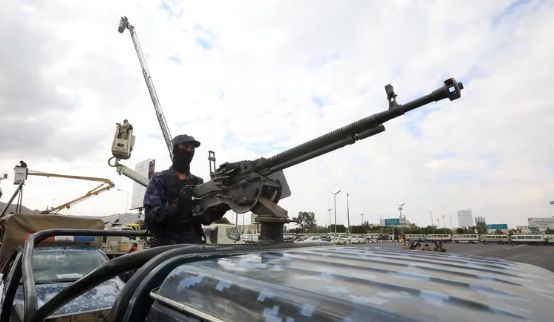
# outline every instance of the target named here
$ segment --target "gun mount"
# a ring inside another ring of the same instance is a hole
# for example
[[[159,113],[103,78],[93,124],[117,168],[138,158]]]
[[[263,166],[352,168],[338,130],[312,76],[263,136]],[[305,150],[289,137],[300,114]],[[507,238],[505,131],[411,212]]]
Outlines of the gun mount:
[[[214,152],[209,151],[210,171],[211,180],[198,186],[191,186],[185,188],[187,194],[194,196],[193,216],[202,216],[207,209],[222,204],[227,204],[234,212],[242,214],[250,211],[257,215],[256,222],[261,224],[261,240],[270,241],[282,241],[283,225],[293,221],[288,218],[286,210],[276,204],[281,200],[291,195],[283,170],[303,162],[309,160],[385,131],[384,123],[417,108],[427,104],[448,98],[452,101],[461,97],[462,83],[458,83],[453,77],[444,81],[443,86],[424,96],[402,105],[396,102],[396,95],[391,84],[385,86],[389,106],[388,110],[372,115],[268,158],[260,158],[255,160],[225,163],[216,169]]]

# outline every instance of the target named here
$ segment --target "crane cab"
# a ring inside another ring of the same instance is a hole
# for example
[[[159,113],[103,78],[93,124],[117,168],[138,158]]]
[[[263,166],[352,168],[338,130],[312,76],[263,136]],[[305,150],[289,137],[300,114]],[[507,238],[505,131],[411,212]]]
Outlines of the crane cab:
[[[131,152],[134,146],[135,138],[133,134],[133,130],[131,125],[127,130],[128,131],[123,131],[120,123],[116,123],[116,129],[113,141],[111,151],[112,149],[112,155],[117,159],[123,159],[125,160],[131,158]]]

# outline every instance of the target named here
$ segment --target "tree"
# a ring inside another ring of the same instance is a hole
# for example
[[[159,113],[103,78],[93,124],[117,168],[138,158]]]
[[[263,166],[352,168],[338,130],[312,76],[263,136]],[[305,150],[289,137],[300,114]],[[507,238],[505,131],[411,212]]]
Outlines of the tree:
[[[457,228],[456,230],[456,234],[464,234],[464,229],[462,228]]]
[[[215,223],[222,224],[231,224],[229,220],[227,218],[223,217],[221,219],[215,222]]]
[[[367,232],[367,227],[365,226],[352,226],[351,229],[351,233],[354,234],[363,234]]]
[[[502,230],[498,229],[497,229],[494,234],[495,234],[499,235],[504,234]]]
[[[299,212],[297,217],[293,218],[293,220],[298,220],[298,224],[302,227],[302,232],[306,231],[310,232],[316,230],[316,226],[315,215],[313,212],[301,212],[303,211]]]
[[[547,228],[545,232],[545,234],[550,235],[550,234],[554,234],[554,229],[548,228]]]
[[[342,233],[346,232],[346,227],[343,225],[337,225],[336,228],[337,226],[336,232],[338,233]],[[335,232],[335,225],[330,225],[330,232],[333,233]]]

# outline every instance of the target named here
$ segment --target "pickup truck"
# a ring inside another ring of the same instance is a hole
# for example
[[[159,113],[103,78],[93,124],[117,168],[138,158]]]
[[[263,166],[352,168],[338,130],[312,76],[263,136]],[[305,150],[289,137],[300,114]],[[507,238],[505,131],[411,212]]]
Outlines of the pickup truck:
[[[35,277],[35,284],[39,307],[68,286],[108,261],[107,256],[98,248],[88,245],[97,241],[95,237],[81,237],[65,238],[54,238],[51,242],[47,241],[34,249],[32,265]],[[55,318],[84,316],[107,317],[117,296],[126,284],[116,276],[88,291],[72,302],[53,313],[49,318]],[[22,256],[23,246],[18,246],[9,256],[0,271],[0,303],[4,303],[5,292],[17,266],[13,265],[18,257]],[[11,321],[23,321],[23,309],[24,305],[23,282],[19,282],[13,301]]]
[[[25,315],[30,317],[29,322],[43,321],[64,305],[87,291],[129,269],[137,269],[116,298],[106,322],[119,322],[162,321],[167,322],[198,321],[466,321],[522,321],[551,322],[554,303],[554,273],[536,266],[497,259],[458,254],[395,250],[384,250],[379,247],[337,247],[328,242],[299,243],[287,242],[261,244],[221,245],[177,245],[157,247],[121,256],[103,265],[77,281],[39,308],[26,302]],[[77,234],[78,231],[53,230],[34,233],[36,240],[55,234]],[[33,283],[36,279],[32,271],[22,270],[25,283]],[[28,298],[34,298],[33,287],[25,289]],[[28,254],[32,251],[31,243],[27,243]],[[88,235],[102,233],[87,231]],[[29,260],[30,256],[24,256],[23,261]]]

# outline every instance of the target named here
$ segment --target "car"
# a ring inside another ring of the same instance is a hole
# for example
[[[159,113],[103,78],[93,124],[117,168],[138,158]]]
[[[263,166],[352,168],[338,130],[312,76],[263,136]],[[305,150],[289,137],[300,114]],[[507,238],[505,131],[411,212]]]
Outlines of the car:
[[[36,247],[33,253],[33,269],[36,280],[35,284],[39,307],[49,300],[53,296],[59,293],[69,285],[81,278],[108,261],[107,256],[97,248],[83,243],[76,236],[74,245],[68,245],[65,238],[61,244],[49,243]],[[125,284],[119,277],[115,277],[86,292],[79,298],[56,311],[50,318],[57,318],[69,316],[75,317],[83,314],[86,316],[107,317],[117,296]],[[9,285],[8,280],[14,273],[15,266],[13,265],[15,258],[22,255],[23,246],[18,246],[0,271],[0,288]],[[21,280],[17,289],[13,303],[14,312],[23,322],[23,308],[24,304],[23,285]],[[91,241],[97,241],[93,236]]]
[[[23,316],[25,304],[24,289],[25,279],[20,278],[21,274],[24,244],[31,234],[41,229],[58,227],[96,229],[105,227],[103,221],[98,219],[70,216],[43,214],[13,214],[0,218],[0,234],[2,238],[2,243],[0,247],[0,321],[23,321]],[[34,275],[34,288],[38,307],[41,307],[57,294],[63,292],[67,287],[109,261],[105,253],[101,251],[102,241],[93,236],[52,236],[44,240],[35,247],[32,253],[32,261],[30,265]],[[91,288],[86,290],[80,297],[66,303],[50,315],[50,319],[57,319],[87,321],[91,318],[107,318],[115,300],[125,284],[118,276],[114,276]],[[133,234],[133,232],[121,232],[125,234]],[[116,234],[120,232],[111,232]]]
[[[144,258],[130,266],[131,258],[136,259],[137,252],[114,259],[109,272],[97,269],[66,288],[68,296],[57,295],[47,303],[71,301],[80,296],[80,289],[85,285],[92,287],[130,267],[138,269],[115,300],[108,322],[162,321],[167,322],[200,321],[367,321],[368,317],[377,321],[524,321],[551,322],[554,299],[554,273],[537,266],[498,259],[461,254],[407,252],[383,249],[379,247],[338,247],[328,244],[293,243],[278,241],[253,245],[183,245],[163,246],[141,251]],[[51,304],[49,310],[36,310],[32,307],[27,307],[24,314],[32,321],[44,321],[57,306]],[[33,244],[27,243],[23,261],[28,263]],[[33,275],[24,270],[23,280],[34,281]],[[32,297],[33,287],[24,290],[28,297]],[[46,231],[34,235],[47,236]]]
[[[532,265],[470,255],[390,251],[386,251],[378,247],[352,247],[316,246],[290,242],[268,246],[229,246],[219,250],[187,245],[161,254],[142,266],[116,300],[110,321],[126,322],[159,321],[171,322],[194,321],[368,321],[368,317],[377,321],[524,321],[551,322],[554,299],[554,273]]]
[[[322,237],[316,236],[311,236],[304,239],[294,241],[294,243],[300,243],[317,242],[321,242],[325,241]]]

